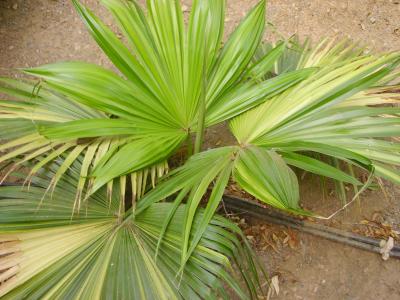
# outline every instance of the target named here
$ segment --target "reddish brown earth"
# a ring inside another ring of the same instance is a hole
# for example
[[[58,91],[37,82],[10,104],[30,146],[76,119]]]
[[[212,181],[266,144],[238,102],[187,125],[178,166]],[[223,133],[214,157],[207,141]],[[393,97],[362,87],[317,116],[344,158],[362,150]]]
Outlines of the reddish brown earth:
[[[384,262],[378,255],[359,250],[296,232],[292,232],[294,241],[285,243],[285,228],[258,223],[254,220],[248,220],[249,224],[262,226],[267,233],[269,244],[262,240],[257,246],[259,255],[271,274],[279,276],[280,295],[271,299],[378,299],[391,300],[400,299],[400,260],[390,259]],[[36,66],[41,64],[66,60],[82,60],[110,66],[108,61],[88,35],[69,1],[65,0],[0,0],[0,75],[16,75],[14,68]],[[270,0],[268,4],[267,19],[274,24],[277,31],[287,37],[297,33],[302,37],[309,36],[315,41],[324,36],[348,37],[368,46],[373,51],[400,50],[400,0],[355,0],[351,1],[305,0]],[[349,230],[360,229],[364,225],[356,225],[364,220],[378,219],[396,229],[400,222],[400,189],[386,183],[387,197],[380,191],[368,191],[362,196],[360,212],[355,204],[347,211],[338,215],[329,225]],[[328,215],[340,207],[340,201],[328,192],[328,197],[323,201],[318,181],[308,174],[301,180],[303,205],[307,208]],[[230,32],[249,8],[257,2],[256,0],[228,0],[226,23]],[[232,138],[223,126],[208,131],[208,147],[228,143]],[[109,24],[112,24],[112,19],[96,0],[85,0],[87,4]],[[268,29],[265,37],[271,39],[276,38],[277,34]],[[190,9],[190,1],[183,1],[186,8]]]

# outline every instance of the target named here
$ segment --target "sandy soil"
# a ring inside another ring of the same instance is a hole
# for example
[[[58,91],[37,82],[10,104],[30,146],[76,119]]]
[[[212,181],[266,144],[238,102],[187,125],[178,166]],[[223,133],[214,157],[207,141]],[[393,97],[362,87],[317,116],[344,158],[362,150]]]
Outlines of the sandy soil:
[[[297,244],[292,247],[268,247],[258,252],[271,274],[279,275],[281,293],[276,299],[379,299],[391,300],[400,299],[400,262],[393,259],[385,262],[377,255],[369,253],[296,232]],[[68,0],[0,0],[0,75],[16,75],[14,68],[29,67],[52,62],[67,60],[82,60],[110,66],[109,62],[86,32],[84,27]],[[288,37],[296,33],[302,37],[309,36],[315,41],[324,36],[348,37],[369,46],[374,51],[400,50],[400,0],[339,0],[335,1],[321,0],[270,0],[268,4],[267,19],[275,25],[276,31]],[[387,185],[387,198],[380,191],[368,192],[363,196],[361,213],[356,206],[341,214],[332,222],[336,227],[353,228],[355,224],[365,219],[371,219],[378,214],[387,223],[395,227],[400,223],[400,189]],[[307,175],[301,182],[304,206],[326,215],[340,207],[340,202],[331,195],[322,201],[321,192],[317,182]],[[248,10],[257,0],[228,0],[228,11],[225,21],[230,32]],[[222,126],[208,131],[210,146],[230,142],[230,136]],[[96,0],[85,0],[87,4],[111,26],[112,19]],[[266,38],[272,39],[278,36],[269,29],[266,33]],[[287,230],[280,227],[269,226],[273,230]],[[190,1],[183,1],[186,6],[190,7]]]

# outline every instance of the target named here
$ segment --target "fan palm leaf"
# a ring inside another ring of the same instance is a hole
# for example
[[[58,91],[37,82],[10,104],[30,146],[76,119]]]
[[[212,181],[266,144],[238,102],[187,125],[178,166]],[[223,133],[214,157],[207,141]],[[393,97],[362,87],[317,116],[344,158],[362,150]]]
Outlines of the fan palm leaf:
[[[347,41],[339,42],[324,40],[313,49],[308,44],[287,49],[280,57],[273,70],[278,74],[307,67],[319,67],[317,71],[299,84],[255,108],[233,119],[230,123],[230,127],[240,144],[250,147],[257,147],[277,151],[288,164],[314,173],[358,186],[362,184],[351,174],[347,174],[340,169],[339,165],[333,166],[312,158],[309,153],[317,153],[329,156],[360,167],[366,170],[396,181],[395,170],[386,168],[390,165],[398,165],[399,147],[395,140],[390,141],[386,139],[399,137],[399,109],[395,107],[384,107],[376,105],[394,103],[399,100],[395,85],[385,85],[397,77],[398,72],[396,68],[400,58],[399,53],[391,53],[378,56],[363,54],[361,50]],[[249,178],[247,190],[254,195],[265,187],[257,183],[255,178]],[[289,57],[288,64],[284,66],[284,61]]]
[[[88,63],[78,62],[57,63],[24,70],[28,74],[40,79],[39,83],[1,79],[1,91],[18,100],[8,99],[0,102],[0,124],[6,124],[18,120],[18,128],[2,138],[12,138],[9,144],[4,145],[1,150],[10,152],[11,146],[17,148],[2,157],[2,162],[25,155],[20,163],[45,155],[50,146],[58,153],[49,155],[51,159],[43,158],[38,166],[43,166],[62,153],[69,155],[55,183],[79,154],[86,155],[85,169],[81,173],[82,178],[90,177],[92,193],[116,177],[144,170],[167,160],[190,136],[192,132],[201,132],[204,128],[198,128],[199,116],[204,105],[206,127],[227,120],[259,104],[296,84],[313,73],[314,69],[296,70],[262,82],[243,75],[249,67],[253,65],[252,58],[261,41],[264,28],[265,0],[253,8],[221,47],[224,25],[225,1],[194,1],[188,27],[184,27],[182,12],[179,1],[147,1],[147,13],[134,1],[118,0],[102,0],[103,4],[110,10],[127,42],[127,46],[98,18],[86,7],[74,0],[74,6],[93,37],[121,74]],[[279,56],[266,55],[271,62]],[[30,120],[29,135],[23,133],[29,125]],[[82,194],[82,182],[77,194]]]
[[[132,217],[132,210],[121,214],[119,208],[120,202],[116,185],[110,203],[101,190],[91,195],[75,216],[71,216],[71,210],[74,204],[75,187],[78,179],[80,166],[75,162],[54,191],[53,196],[42,199],[45,190],[58,168],[55,163],[51,166],[51,170],[33,178],[34,186],[27,190],[17,186],[0,187],[0,250],[0,294],[3,299],[48,298],[68,298],[113,299],[117,298],[164,299],[188,299],[213,298],[218,294],[225,295],[222,283],[228,284],[241,298],[246,299],[248,295],[239,282],[239,278],[232,275],[232,262],[236,261],[241,271],[254,265],[251,252],[242,248],[238,228],[227,220],[220,217],[212,217],[183,269],[180,264],[185,205],[178,205],[174,218],[170,221],[167,229],[162,231],[162,221],[166,219],[173,203],[158,203],[150,205],[146,210]],[[243,277],[247,283],[250,295],[255,295],[259,280],[250,273]],[[206,212],[201,211],[193,220],[193,227],[198,229]],[[157,241],[162,234],[164,242],[158,246]]]

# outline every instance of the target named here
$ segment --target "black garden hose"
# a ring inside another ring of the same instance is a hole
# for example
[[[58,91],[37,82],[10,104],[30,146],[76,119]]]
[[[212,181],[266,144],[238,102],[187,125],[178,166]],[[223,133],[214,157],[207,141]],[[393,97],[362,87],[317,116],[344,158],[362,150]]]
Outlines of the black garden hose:
[[[291,228],[330,240],[348,245],[373,252],[380,253],[380,240],[359,235],[354,233],[341,230],[327,226],[306,221],[279,212],[264,208],[262,205],[242,199],[225,195],[223,201],[225,208],[234,212],[255,217],[261,220],[274,224],[287,226]],[[400,247],[395,245],[390,252],[390,257],[400,258]]]

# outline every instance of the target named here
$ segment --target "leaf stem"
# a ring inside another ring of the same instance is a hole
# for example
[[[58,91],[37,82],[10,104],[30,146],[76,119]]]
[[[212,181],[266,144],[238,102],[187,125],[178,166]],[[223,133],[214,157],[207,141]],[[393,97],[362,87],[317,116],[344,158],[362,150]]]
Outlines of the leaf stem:
[[[204,58],[203,62],[202,79],[202,86],[201,93],[199,101],[199,107],[198,122],[197,131],[194,150],[194,154],[198,153],[201,151],[201,147],[203,142],[205,127],[206,102],[207,86],[207,51],[207,46],[205,42]]]
[[[192,138],[190,130],[188,130],[187,143],[187,157],[189,158],[193,153],[193,147]]]
[[[205,113],[206,109],[205,98],[205,89],[203,86],[202,90],[202,94],[200,98],[200,103],[198,121],[197,132],[196,137],[194,150],[194,154],[198,153],[201,151],[201,147],[203,142],[205,122]],[[204,87],[204,82],[203,85]]]

